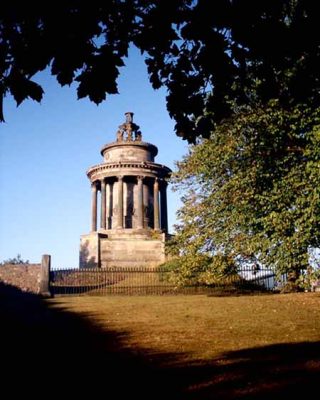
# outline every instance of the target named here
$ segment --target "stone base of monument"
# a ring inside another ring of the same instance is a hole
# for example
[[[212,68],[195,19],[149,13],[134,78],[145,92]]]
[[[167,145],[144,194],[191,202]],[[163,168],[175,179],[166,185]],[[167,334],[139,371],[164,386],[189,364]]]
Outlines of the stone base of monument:
[[[128,268],[133,267],[154,267],[159,265],[166,261],[165,250],[165,242],[167,237],[165,233],[147,229],[143,230],[134,229],[130,230],[105,230],[91,233],[86,235],[82,235],[80,241],[80,268],[95,268],[118,267]]]

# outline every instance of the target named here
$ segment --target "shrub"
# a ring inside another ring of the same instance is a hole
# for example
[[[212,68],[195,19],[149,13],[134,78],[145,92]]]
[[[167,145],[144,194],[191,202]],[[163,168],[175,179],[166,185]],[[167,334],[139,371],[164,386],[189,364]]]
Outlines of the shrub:
[[[24,260],[22,259],[20,254],[16,254],[18,255],[14,258],[10,258],[1,262],[0,265],[12,264],[16,265],[21,264],[29,264],[29,260]]]

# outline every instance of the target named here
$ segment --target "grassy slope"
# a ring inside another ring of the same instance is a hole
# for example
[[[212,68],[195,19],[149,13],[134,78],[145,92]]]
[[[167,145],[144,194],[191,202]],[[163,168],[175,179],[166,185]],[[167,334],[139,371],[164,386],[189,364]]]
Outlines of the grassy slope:
[[[37,398],[47,396],[51,398],[156,399],[184,399],[188,400],[217,399],[281,399],[294,396],[304,398],[310,397],[318,389],[320,369],[320,294],[298,294],[290,295],[227,297],[182,296],[172,297],[79,297],[42,300],[34,296],[10,291],[0,286],[1,358],[2,364],[1,383],[2,391],[11,397]]]
[[[68,310],[88,316],[105,329],[118,330],[128,332],[122,343],[124,347],[139,349],[150,354],[161,352],[173,352],[181,355],[175,361],[177,362],[187,360],[205,361],[218,357],[223,353],[241,349],[263,346],[279,343],[295,343],[303,341],[316,341],[320,339],[320,296],[316,294],[292,294],[292,295],[224,297],[187,296],[165,297],[88,297],[58,298],[50,301],[58,308],[61,304]]]

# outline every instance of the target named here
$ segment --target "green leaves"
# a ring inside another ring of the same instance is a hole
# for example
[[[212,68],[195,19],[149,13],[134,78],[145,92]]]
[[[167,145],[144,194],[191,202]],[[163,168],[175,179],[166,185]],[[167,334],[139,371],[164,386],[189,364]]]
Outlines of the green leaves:
[[[198,254],[219,254],[232,259],[235,264],[254,260],[274,269],[280,273],[308,267],[310,249],[320,246],[320,205],[319,110],[312,111],[303,104],[289,109],[282,109],[278,101],[272,100],[266,107],[238,109],[234,115],[217,126],[210,138],[190,148],[190,153],[178,165],[178,169],[173,175],[172,179],[177,190],[181,190],[184,196],[184,204],[178,214],[180,224],[176,227],[177,233],[173,245],[187,260]]]

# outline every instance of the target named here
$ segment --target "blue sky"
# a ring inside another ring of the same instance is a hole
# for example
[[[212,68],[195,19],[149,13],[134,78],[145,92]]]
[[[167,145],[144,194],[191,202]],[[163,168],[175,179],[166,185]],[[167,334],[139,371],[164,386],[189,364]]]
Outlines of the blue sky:
[[[174,134],[174,122],[167,113],[165,102],[165,90],[154,91],[148,80],[146,68],[142,57],[136,49],[131,49],[129,56],[118,80],[120,94],[111,96],[104,102],[98,106],[88,100],[76,100],[75,87],[61,87],[48,72],[41,73],[34,79],[44,87],[45,94],[41,104],[28,100],[17,108],[15,103],[9,96],[5,101],[4,108],[6,123],[0,125],[0,261],[21,254],[23,259],[28,259],[32,262],[39,262],[42,254],[51,254],[54,267],[77,267],[80,235],[90,231],[90,205],[91,195],[89,181],[86,175],[87,168],[103,161],[99,151],[103,144],[114,141],[117,128],[124,120],[124,113],[128,111],[134,112],[134,121],[140,126],[144,140],[154,144],[160,149],[156,161],[174,169],[174,161],[179,160],[187,150],[187,143]],[[175,224],[175,214],[179,206],[179,195],[168,190],[169,226]]]

